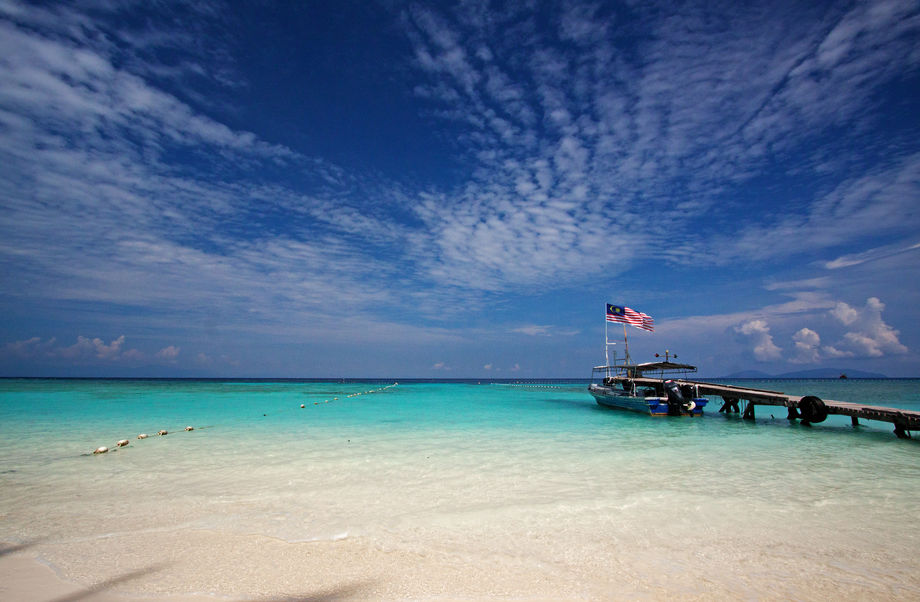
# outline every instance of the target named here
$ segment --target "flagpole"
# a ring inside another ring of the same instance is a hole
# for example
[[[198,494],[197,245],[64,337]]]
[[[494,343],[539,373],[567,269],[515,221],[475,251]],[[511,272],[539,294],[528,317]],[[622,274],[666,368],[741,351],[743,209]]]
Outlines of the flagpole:
[[[623,326],[624,336],[625,349],[626,359],[626,363],[629,364],[631,360],[629,355],[628,346],[628,342],[626,325],[624,322]]]
[[[608,332],[608,323],[606,319],[606,313],[605,315],[605,366],[607,367],[606,372],[606,376],[610,377],[609,376],[609,354],[608,347],[609,343]]]

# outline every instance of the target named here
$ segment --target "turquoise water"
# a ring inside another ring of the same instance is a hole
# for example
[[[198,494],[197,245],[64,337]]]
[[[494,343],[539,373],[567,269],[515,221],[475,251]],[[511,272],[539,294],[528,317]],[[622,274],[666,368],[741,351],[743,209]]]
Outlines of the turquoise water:
[[[605,598],[615,589],[618,596],[842,597],[920,597],[916,529],[904,527],[920,513],[920,440],[898,440],[887,423],[866,423],[854,429],[847,418],[834,417],[810,428],[786,420],[783,408],[759,407],[755,422],[719,414],[717,398],[702,419],[656,418],[597,407],[584,382],[497,383],[479,382],[304,382],[48,380],[0,380],[0,542],[33,542],[40,557],[70,579],[89,573],[86,546],[185,533],[218,533],[229,551],[234,537],[269,537],[292,545],[313,542],[347,542],[362,549],[353,562],[374,563],[375,554],[441,555],[457,570],[477,574],[486,558],[492,571],[521,575],[522,589],[539,574],[555,597]],[[920,409],[920,380],[850,380],[734,381],[741,385],[838,400]],[[224,592],[225,582],[196,581],[192,591],[187,575],[168,588],[135,583],[140,593]],[[90,451],[129,438],[130,446],[100,456]],[[137,552],[136,563],[156,561],[158,551]]]

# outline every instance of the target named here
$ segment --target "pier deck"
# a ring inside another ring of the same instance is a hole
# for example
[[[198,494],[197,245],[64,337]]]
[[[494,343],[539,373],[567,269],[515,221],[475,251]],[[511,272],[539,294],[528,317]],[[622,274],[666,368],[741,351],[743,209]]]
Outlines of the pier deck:
[[[777,391],[750,388],[682,379],[671,379],[679,384],[694,387],[701,396],[720,396],[724,402],[719,412],[739,412],[739,401],[746,401],[743,418],[754,419],[756,405],[782,406],[788,409],[788,420],[800,419],[804,423],[810,424],[824,421],[828,415],[841,415],[850,416],[854,426],[858,424],[859,419],[882,421],[892,423],[895,427],[894,432],[900,438],[910,438],[910,431],[920,431],[920,411],[906,410],[902,409],[831,400],[822,400],[813,396],[796,396]],[[615,376],[611,380],[622,385],[623,381],[630,381],[638,387],[652,387],[657,389],[663,385],[664,379],[659,378]]]

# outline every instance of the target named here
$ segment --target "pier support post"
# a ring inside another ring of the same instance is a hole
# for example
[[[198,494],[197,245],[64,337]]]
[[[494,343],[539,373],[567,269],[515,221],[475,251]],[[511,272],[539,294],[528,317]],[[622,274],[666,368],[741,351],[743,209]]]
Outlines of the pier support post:
[[[787,420],[792,421],[801,417],[800,413],[796,407],[791,407],[791,406],[787,408],[788,413],[787,414]]]
[[[746,404],[744,413],[742,419],[755,420],[755,413],[754,409],[755,405],[752,400],[748,400]]]
[[[906,429],[904,423],[895,423],[895,427],[894,431],[895,435],[899,438],[911,438],[910,433]]]
[[[851,422],[852,426],[859,426],[859,424],[858,417],[854,415],[852,416],[851,417]]]
[[[723,397],[723,404],[719,411],[720,413],[724,412],[729,413],[738,413],[740,412],[738,404],[739,404],[739,399],[730,397]]]

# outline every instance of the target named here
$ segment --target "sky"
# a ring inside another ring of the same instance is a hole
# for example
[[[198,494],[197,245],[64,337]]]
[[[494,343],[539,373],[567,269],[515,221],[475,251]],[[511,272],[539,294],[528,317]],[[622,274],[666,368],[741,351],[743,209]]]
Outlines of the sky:
[[[0,376],[360,377],[489,378],[587,377],[604,359],[606,302],[652,315],[655,332],[629,328],[631,359],[646,362],[667,349],[711,377],[750,369],[772,374],[811,369],[868,370],[896,377],[920,376],[920,2],[892,0],[865,2],[396,2],[90,1],[30,3],[0,0]],[[610,325],[611,352],[624,353],[622,326]]]

